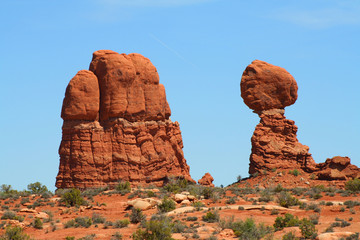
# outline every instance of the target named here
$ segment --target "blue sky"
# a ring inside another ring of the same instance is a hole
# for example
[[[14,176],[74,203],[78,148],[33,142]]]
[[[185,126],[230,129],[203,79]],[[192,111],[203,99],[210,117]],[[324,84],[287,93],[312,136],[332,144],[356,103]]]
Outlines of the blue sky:
[[[322,162],[333,155],[349,156],[354,164],[360,166],[359,139],[360,69],[360,2],[356,0],[255,0],[251,1],[227,0],[117,0],[38,1],[17,0],[2,2],[0,10],[1,53],[0,62],[1,83],[0,106],[0,184],[10,184],[16,189],[25,189],[28,183],[39,181],[53,190],[59,163],[58,149],[61,139],[62,120],[60,116],[62,102],[67,84],[78,70],[88,69],[94,50],[109,49],[122,53],[140,53],[150,59],[157,68],[160,75],[160,82],[165,85],[167,96],[172,112],[172,120],[180,123],[184,144],[184,152],[193,178],[197,180],[206,172],[210,172],[215,179],[215,185],[227,185],[235,181],[238,175],[247,176],[251,146],[250,139],[259,119],[241,100],[239,85],[244,68],[257,58],[285,68],[296,78],[299,88],[297,103],[285,109],[287,118],[294,120],[299,128],[298,137],[301,143],[308,145],[316,162]]]

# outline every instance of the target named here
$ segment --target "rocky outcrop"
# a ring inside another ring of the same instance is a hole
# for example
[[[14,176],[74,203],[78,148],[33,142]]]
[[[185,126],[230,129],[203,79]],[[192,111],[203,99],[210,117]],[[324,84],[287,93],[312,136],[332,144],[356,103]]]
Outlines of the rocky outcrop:
[[[297,128],[294,121],[286,119],[284,115],[284,108],[294,103],[297,98],[297,84],[294,78],[284,69],[255,59],[244,71],[241,81],[241,95],[246,105],[257,113],[260,118],[260,122],[256,127],[251,140],[252,144],[252,150],[250,158],[250,164],[249,173],[252,174],[263,170],[280,169],[293,169],[297,168],[306,171],[314,171],[316,165],[309,152],[309,148],[299,143],[296,136]]]
[[[323,163],[319,163],[317,166],[318,169],[317,176],[319,180],[344,180],[358,178],[360,177],[360,169],[356,166],[350,163],[350,158],[346,157],[343,157],[337,156],[330,159],[328,159]]]
[[[210,173],[205,173],[205,174],[202,178],[198,180],[198,184],[202,185],[203,186],[212,187],[216,186],[212,183],[214,180],[214,179],[211,175]]]
[[[90,67],[90,71],[84,70],[78,72],[70,82],[66,90],[61,116],[64,121],[62,129],[63,134],[61,144],[59,149],[60,161],[59,173],[56,179],[56,188],[69,188],[74,187],[81,188],[96,187],[108,185],[113,186],[120,180],[128,181],[132,184],[151,184],[162,185],[170,177],[181,177],[193,182],[189,173],[189,168],[182,152],[183,144],[179,124],[170,120],[171,111],[167,102],[164,87],[159,81],[159,77],[156,69],[148,59],[139,54],[120,54],[107,50],[102,50],[94,53]]]
[[[274,170],[272,169],[285,170],[300,169],[304,172],[316,174],[318,180],[344,180],[352,178],[360,177],[360,169],[354,165],[350,164],[350,159],[347,157],[335,157],[331,159],[327,159],[325,163],[316,164],[309,152],[309,147],[301,144],[297,138],[297,127],[293,121],[287,119],[284,115],[285,111],[285,107],[295,103],[297,96],[297,84],[294,78],[284,69],[255,59],[244,71],[241,81],[241,95],[246,105],[259,115],[260,119],[260,123],[256,126],[254,133],[251,139],[252,147],[249,171],[250,174],[260,173],[264,170]]]

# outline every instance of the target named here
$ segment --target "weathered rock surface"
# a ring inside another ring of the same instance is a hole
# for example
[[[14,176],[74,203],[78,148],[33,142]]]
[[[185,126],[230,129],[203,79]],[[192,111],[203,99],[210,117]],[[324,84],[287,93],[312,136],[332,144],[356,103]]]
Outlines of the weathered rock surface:
[[[241,95],[246,105],[253,110],[258,111],[273,109],[281,109],[287,106],[294,104],[297,99],[297,93],[298,87],[295,80],[285,69],[259,60],[255,60],[249,65],[248,65],[243,74],[241,81]]]
[[[198,183],[201,185],[210,187],[214,187],[214,184],[212,183],[214,180],[214,179],[211,175],[210,173],[205,173],[205,174],[202,178],[198,180]]]
[[[249,173],[252,174],[265,170],[278,169],[302,169],[307,172],[316,170],[315,169],[316,164],[309,152],[309,147],[298,142],[297,135],[297,127],[294,122],[294,121],[286,119],[284,115],[284,110],[280,109],[274,110],[262,111],[259,115],[261,119],[259,124],[256,127],[251,139],[252,145],[252,151],[250,157],[250,164]]]
[[[345,180],[349,179],[358,178],[360,177],[360,169],[356,166],[350,163],[350,158],[348,157],[343,157],[337,156],[330,159],[328,159],[323,163],[319,163],[317,166],[318,170],[317,175],[318,179],[323,180]]]
[[[182,152],[183,144],[179,124],[170,120],[171,111],[166,99],[164,86],[159,83],[159,77],[156,69],[148,59],[139,54],[120,54],[107,50],[102,50],[94,53],[90,67],[91,71],[83,70],[78,72],[68,85],[65,96],[61,115],[64,120],[62,141],[59,149],[60,159],[60,165],[56,183],[57,188],[69,188],[73,187],[84,188],[114,185],[120,180],[128,181],[132,184],[151,184],[162,185],[170,177],[182,177],[193,182],[189,173],[189,168]]]
[[[249,170],[249,174],[260,173],[264,170],[300,169],[308,173],[314,173],[319,180],[344,180],[352,178],[360,177],[360,169],[354,165],[350,164],[350,159],[347,157],[335,157],[331,159],[327,159],[325,163],[316,164],[309,152],[309,147],[301,144],[297,138],[297,127],[293,121],[286,119],[284,107],[294,104],[297,98],[297,84],[294,78],[284,69],[255,59],[244,71],[241,82],[241,95],[246,105],[259,115],[260,119],[260,123],[256,126],[254,133],[251,139],[252,147]]]

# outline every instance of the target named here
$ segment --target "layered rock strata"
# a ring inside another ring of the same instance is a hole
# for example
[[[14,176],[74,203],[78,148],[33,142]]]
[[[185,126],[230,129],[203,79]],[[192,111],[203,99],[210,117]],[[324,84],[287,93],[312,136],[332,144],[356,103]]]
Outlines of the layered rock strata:
[[[139,54],[121,54],[108,50],[101,50],[94,53],[90,67],[90,71],[80,70],[70,82],[66,90],[61,116],[64,120],[62,141],[59,149],[60,161],[59,171],[56,181],[56,188],[83,188],[115,185],[119,180],[128,181],[134,185],[139,184],[149,184],[162,185],[170,177],[181,177],[193,182],[189,173],[189,167],[186,162],[182,149],[183,145],[179,124],[170,120],[171,112],[166,97],[164,86],[159,83],[159,76],[156,69],[148,59]]]
[[[308,173],[314,173],[318,180],[343,180],[360,177],[360,169],[354,165],[350,164],[350,159],[347,157],[336,157],[329,159],[324,163],[316,164],[309,152],[309,147],[300,143],[297,138],[297,127],[294,121],[286,119],[284,115],[286,106],[292,105],[297,100],[297,84],[295,80],[284,68],[278,67],[262,61],[254,60],[244,71],[241,81],[241,95],[246,105],[259,115],[261,121],[256,127],[251,140],[252,146],[249,171],[250,174],[261,173],[265,170],[271,170],[275,169],[282,170],[300,169]]]
[[[299,143],[296,135],[297,131],[297,127],[293,121],[287,119],[284,115],[285,107],[295,103],[297,96],[297,84],[294,78],[284,69],[259,60],[254,60],[244,71],[241,81],[241,95],[246,105],[259,115],[260,119],[260,123],[256,126],[254,133],[251,139],[252,145],[252,151],[250,157],[250,164],[249,173],[252,174],[263,170],[280,169],[293,169],[297,168],[306,171],[310,171],[315,170],[315,163],[310,154],[308,147]]]

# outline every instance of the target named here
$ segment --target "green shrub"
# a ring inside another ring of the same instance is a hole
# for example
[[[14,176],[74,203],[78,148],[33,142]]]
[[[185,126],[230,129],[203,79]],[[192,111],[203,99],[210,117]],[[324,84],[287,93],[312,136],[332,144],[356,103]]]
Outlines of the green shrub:
[[[169,179],[168,183],[162,188],[168,192],[176,193],[180,192],[180,191],[185,189],[189,186],[189,182],[185,179],[183,178],[169,178]]]
[[[2,219],[6,220],[7,219],[13,220],[17,220],[21,222],[25,219],[23,218],[25,217],[16,215],[16,212],[9,210],[8,210],[4,212],[1,218]]]
[[[282,240],[297,240],[300,238],[297,238],[295,234],[293,233],[295,232],[290,232],[286,233],[284,236],[283,234]]]
[[[143,214],[141,209],[133,208],[132,207],[132,211],[130,215],[130,222],[133,223],[138,223],[144,220],[145,220],[146,217]]]
[[[317,235],[316,228],[315,230],[315,225],[309,220],[305,218],[301,221],[299,229],[300,228],[302,236],[303,237],[306,239],[315,239]]]
[[[204,188],[201,194],[203,195],[205,199],[210,199],[214,194],[214,189],[210,187],[205,187],[207,188]]]
[[[16,226],[12,227],[13,226],[8,226],[6,229],[5,233],[2,237],[1,235],[0,238],[2,240],[29,240],[30,238],[27,234],[23,233],[23,229],[20,227]]]
[[[68,206],[79,206],[84,204],[85,202],[83,198],[81,197],[81,193],[79,189],[76,189],[74,188],[69,191],[63,194],[61,198],[61,201],[65,203]]]
[[[127,181],[125,182],[119,182],[119,183],[115,188],[115,190],[119,192],[119,193],[123,195],[127,193],[131,192],[131,187],[129,182]]]
[[[256,224],[253,219],[249,218],[248,217],[245,221],[233,222],[231,223],[230,228],[234,231],[235,235],[241,239],[257,240],[261,239],[266,235],[272,232],[271,227],[268,227],[261,223],[261,224],[256,225]]]
[[[353,192],[360,192],[360,179],[357,178],[352,180],[347,181],[345,185],[345,189]]]
[[[291,174],[295,176],[301,175],[300,174],[299,170],[295,169],[293,171],[289,170],[289,174]]]
[[[111,240],[122,240],[123,238],[122,234],[118,233],[120,232],[116,232],[112,235]]]
[[[158,208],[159,212],[164,213],[172,211],[172,210],[176,209],[176,203],[172,200],[166,197],[165,197],[162,202],[162,203],[158,205]]]
[[[220,217],[217,211],[211,212],[213,211],[210,211],[206,213],[207,214],[203,216],[202,219],[204,221],[209,223],[218,222],[220,218]]]
[[[173,240],[172,235],[172,224],[169,219],[170,218],[164,218],[160,220],[151,220],[145,224],[145,228],[144,230],[140,229],[135,232],[132,236],[134,240],[145,240],[143,239],[150,240]]]
[[[88,228],[92,225],[92,219],[88,217],[78,217],[76,218],[75,219],[76,225],[75,225],[76,227],[79,226],[83,227]]]
[[[67,240],[75,240],[75,237],[73,236],[68,236],[64,239]]]
[[[41,219],[37,218],[35,218],[32,224],[33,227],[37,229],[42,229],[43,227],[43,223]]]
[[[300,221],[296,216],[295,218],[292,214],[286,213],[284,217],[277,217],[273,226],[276,232],[277,231],[284,229],[282,228],[288,227],[299,226]]]
[[[64,228],[68,228],[75,227],[75,220],[73,219],[71,220],[70,220],[65,223],[64,224]]]
[[[93,213],[92,218],[92,222],[95,224],[102,224],[106,222],[106,218],[104,218],[104,217],[97,213]]]
[[[114,222],[113,227],[116,228],[123,228],[128,226],[130,222],[128,219],[124,219],[122,220],[118,220]]]
[[[280,206],[285,207],[287,208],[291,206],[300,205],[300,201],[296,198],[292,196],[289,192],[280,192],[280,194],[278,196],[278,201],[280,205]]]
[[[194,216],[190,216],[186,218],[186,221],[197,221],[198,219],[198,217]]]
[[[45,192],[48,192],[48,190],[46,186],[41,184],[40,182],[34,182],[36,183],[32,183],[27,186],[28,191],[32,194],[41,194]]]

